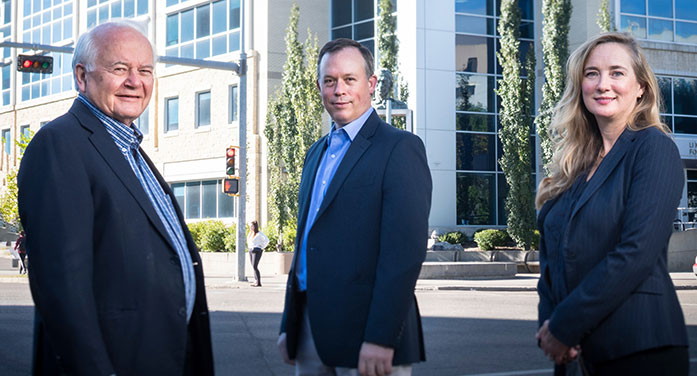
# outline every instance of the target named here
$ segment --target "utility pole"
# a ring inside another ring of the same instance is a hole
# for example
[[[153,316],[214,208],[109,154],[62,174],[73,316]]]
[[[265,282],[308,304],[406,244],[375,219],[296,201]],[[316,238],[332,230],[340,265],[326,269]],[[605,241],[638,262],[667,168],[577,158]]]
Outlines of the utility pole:
[[[247,103],[246,99],[247,63],[247,58],[245,50],[245,0],[241,0],[240,5],[240,61],[238,74],[239,80],[239,120],[238,127],[239,149],[240,153],[239,162],[239,193],[237,209],[237,274],[235,279],[239,282],[246,281],[245,270],[245,247],[246,241],[245,237],[246,213],[247,148],[246,131],[247,133],[246,116]]]

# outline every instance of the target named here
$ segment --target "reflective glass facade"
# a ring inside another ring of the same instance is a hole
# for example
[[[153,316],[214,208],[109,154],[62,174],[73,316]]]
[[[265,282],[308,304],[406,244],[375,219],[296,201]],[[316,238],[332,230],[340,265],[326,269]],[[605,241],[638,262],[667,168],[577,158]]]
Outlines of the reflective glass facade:
[[[500,99],[495,93],[502,70],[496,59],[496,54],[499,48],[499,36],[496,28],[499,14],[499,8],[496,0],[455,0],[455,27],[456,73],[455,77],[456,159],[456,169],[457,225],[506,225],[506,217],[504,202],[508,190],[502,170],[497,162],[502,153],[502,147],[498,137],[499,123],[498,116]],[[523,0],[519,3],[522,13],[520,44],[521,65],[525,59],[527,52],[532,50],[534,34],[533,0]],[[531,166],[531,173],[535,171],[534,135],[531,135],[531,147],[533,151],[533,162]]]
[[[642,39],[693,44],[697,44],[697,3],[693,0],[620,0],[620,21],[619,30],[631,32],[637,38]]]

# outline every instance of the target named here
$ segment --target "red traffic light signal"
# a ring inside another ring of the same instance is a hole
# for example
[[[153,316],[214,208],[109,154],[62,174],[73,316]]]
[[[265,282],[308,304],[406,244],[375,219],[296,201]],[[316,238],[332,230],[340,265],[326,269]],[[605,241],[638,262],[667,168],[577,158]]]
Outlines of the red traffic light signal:
[[[235,175],[235,160],[236,150],[235,148],[231,146],[226,149],[226,175],[230,176]]]
[[[225,193],[229,195],[238,195],[239,193],[239,178],[227,178],[223,179],[223,193]]]
[[[53,57],[49,56],[41,55],[18,55],[17,70],[21,72],[38,73],[52,73],[53,67]]]

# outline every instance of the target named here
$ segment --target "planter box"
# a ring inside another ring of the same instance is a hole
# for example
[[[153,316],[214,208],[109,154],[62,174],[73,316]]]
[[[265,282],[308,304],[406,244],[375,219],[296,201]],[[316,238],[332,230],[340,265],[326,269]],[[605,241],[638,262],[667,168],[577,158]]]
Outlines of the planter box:
[[[237,253],[209,252],[201,252],[200,254],[202,259],[205,276],[213,276],[218,277],[235,276],[237,269]],[[264,252],[259,263],[259,269],[262,276],[268,276],[288,274],[291,266],[294,253],[290,252],[277,252],[271,251],[269,252]],[[245,276],[253,276],[253,271],[248,252],[245,255]]]

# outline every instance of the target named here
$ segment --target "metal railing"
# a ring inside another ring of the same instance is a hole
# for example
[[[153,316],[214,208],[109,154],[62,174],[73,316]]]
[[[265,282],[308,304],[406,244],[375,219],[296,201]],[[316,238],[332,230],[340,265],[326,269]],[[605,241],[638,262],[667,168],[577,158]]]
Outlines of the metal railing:
[[[675,230],[680,231],[684,231],[688,230],[697,229],[697,207],[677,207],[677,215],[674,221],[674,226]]]

